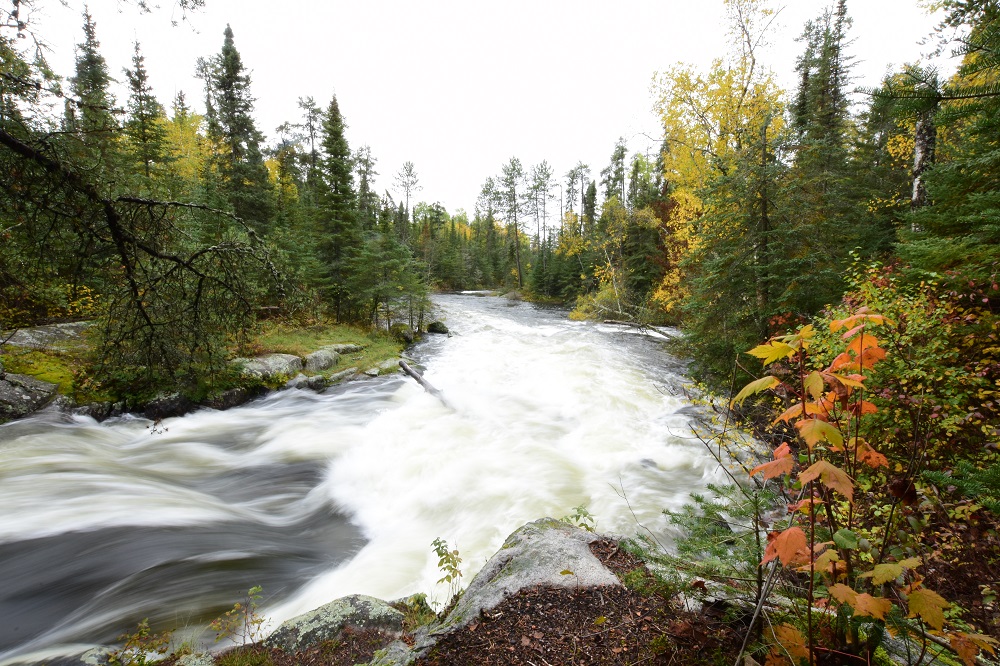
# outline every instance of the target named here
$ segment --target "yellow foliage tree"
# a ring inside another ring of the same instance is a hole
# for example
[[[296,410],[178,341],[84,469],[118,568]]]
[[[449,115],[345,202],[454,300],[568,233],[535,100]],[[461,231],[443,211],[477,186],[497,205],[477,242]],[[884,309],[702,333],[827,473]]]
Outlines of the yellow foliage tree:
[[[702,195],[711,178],[725,174],[745,147],[759,140],[763,127],[771,134],[782,130],[782,92],[775,82],[772,73],[761,68],[754,55],[775,14],[763,0],[726,0],[730,23],[731,53],[727,58],[715,60],[709,72],[702,75],[690,65],[680,64],[654,77],[656,105],[665,132],[666,146],[663,156],[664,176],[670,188],[672,205],[668,227],[667,251],[668,269],[653,296],[654,303],[672,317],[686,296],[682,263],[685,256],[696,247],[701,233],[697,225],[710,205]]]

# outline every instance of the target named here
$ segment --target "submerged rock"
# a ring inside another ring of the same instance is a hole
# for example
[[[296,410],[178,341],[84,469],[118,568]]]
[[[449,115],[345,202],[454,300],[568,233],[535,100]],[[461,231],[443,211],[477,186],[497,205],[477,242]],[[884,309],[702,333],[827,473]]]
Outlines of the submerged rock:
[[[336,638],[345,628],[364,629],[376,629],[391,635],[402,636],[404,615],[386,602],[366,595],[353,595],[336,600],[317,609],[291,619],[279,626],[263,643],[268,647],[277,647],[291,654],[312,645]]]

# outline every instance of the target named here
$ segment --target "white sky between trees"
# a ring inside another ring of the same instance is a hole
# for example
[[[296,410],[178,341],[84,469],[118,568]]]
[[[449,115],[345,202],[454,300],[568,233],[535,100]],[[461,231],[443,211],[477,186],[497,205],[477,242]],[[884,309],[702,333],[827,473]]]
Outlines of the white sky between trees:
[[[653,108],[652,75],[682,61],[705,69],[727,50],[723,0],[508,0],[488,3],[475,0],[206,0],[206,8],[183,17],[170,0],[159,0],[163,8],[145,16],[123,0],[89,0],[103,54],[114,77],[123,85],[116,90],[120,104],[125,100],[123,67],[130,66],[134,41],[140,41],[155,93],[168,110],[175,91],[183,90],[195,111],[203,110],[204,90],[194,75],[196,59],[220,52],[225,24],[230,23],[245,66],[251,71],[257,126],[272,141],[278,124],[299,121],[298,97],[311,96],[324,108],[335,91],[347,124],[352,151],[367,143],[377,161],[376,191],[393,190],[393,176],[406,160],[414,162],[422,187],[415,200],[440,201],[452,214],[462,207],[471,214],[482,184],[514,155],[528,168],[546,158],[560,178],[580,160],[590,165],[593,178],[606,166],[618,137],[626,138],[631,153],[655,154],[661,134]],[[889,66],[917,60],[933,46],[921,43],[938,23],[914,0],[849,0],[855,86],[876,86]],[[82,0],[38,0],[31,24],[51,47],[50,64],[63,77],[73,75],[73,44],[82,41]],[[802,46],[795,41],[806,22],[834,0],[786,0],[763,56],[787,90],[795,89],[794,64]]]

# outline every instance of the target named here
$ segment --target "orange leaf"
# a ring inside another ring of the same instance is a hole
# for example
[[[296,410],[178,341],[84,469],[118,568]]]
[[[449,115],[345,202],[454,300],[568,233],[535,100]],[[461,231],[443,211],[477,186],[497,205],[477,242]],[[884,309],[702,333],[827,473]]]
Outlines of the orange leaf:
[[[748,476],[752,477],[760,471],[764,471],[764,479],[770,479],[790,472],[794,466],[794,459],[791,455],[791,449],[786,441],[781,446],[774,450],[773,455],[774,461],[759,465],[752,470]]]
[[[831,489],[839,492],[846,497],[849,501],[853,501],[853,482],[847,473],[825,460],[819,460],[799,475],[799,480],[804,484],[819,478],[822,484]]]
[[[768,541],[762,565],[776,558],[780,560],[783,565],[787,566],[808,551],[808,543],[804,532],[799,527],[791,527],[779,533],[773,532],[768,535]]]
[[[794,661],[801,659],[808,659],[810,654],[807,646],[807,642],[805,638],[799,630],[793,626],[788,624],[783,624],[773,627],[773,634],[775,639]]]
[[[889,467],[887,457],[873,449],[864,439],[856,438],[856,445],[855,454],[858,461],[866,464],[873,468],[884,467]]]
[[[886,615],[892,608],[892,603],[889,599],[881,597],[874,597],[867,593],[857,594],[857,595],[852,605],[857,615],[873,617],[879,620],[884,620]]]
[[[860,404],[856,402],[852,402],[849,406],[849,411],[855,415],[863,415],[877,412],[877,406],[870,402],[861,400]]]
[[[843,352],[836,357],[828,368],[828,372],[834,372],[841,369],[846,369],[848,370],[857,368],[857,364],[852,355],[847,352]]]
[[[846,603],[852,606],[854,605],[854,601],[858,595],[856,591],[852,588],[846,585],[838,583],[829,587],[827,591],[830,597],[841,603]]]
[[[851,338],[865,327],[865,324],[860,324],[842,334],[842,339],[847,340]]]
[[[872,335],[863,335],[855,338],[847,345],[847,350],[852,352],[856,355],[860,355],[864,351],[871,348],[877,348],[879,343],[878,339]]]
[[[963,634],[957,633],[949,635],[949,642],[952,648],[962,660],[966,666],[975,666],[977,657],[980,651],[978,646]]]
[[[803,405],[801,402],[794,405],[776,418],[773,422],[783,421],[788,422],[794,417],[799,416],[803,413]],[[806,415],[815,414],[825,415],[825,411],[818,403],[809,402],[805,404],[805,411]]]
[[[865,349],[861,355],[860,363],[862,368],[872,368],[877,362],[886,359],[886,351],[879,347],[873,347],[871,348]]]
[[[931,627],[939,631],[943,628],[944,619],[943,610],[950,605],[946,600],[936,593],[930,590],[922,588],[910,592],[908,597],[909,613],[908,617],[918,616]]]
[[[971,634],[963,632],[955,632],[948,635],[951,646],[967,666],[973,666],[976,662],[976,658],[981,650],[985,650],[992,655],[996,654],[993,646],[997,644],[996,640],[989,636],[980,634]]]
[[[786,456],[773,461],[759,465],[751,470],[750,475],[751,477],[762,471],[765,480],[788,474],[792,471],[795,465],[794,457]]]

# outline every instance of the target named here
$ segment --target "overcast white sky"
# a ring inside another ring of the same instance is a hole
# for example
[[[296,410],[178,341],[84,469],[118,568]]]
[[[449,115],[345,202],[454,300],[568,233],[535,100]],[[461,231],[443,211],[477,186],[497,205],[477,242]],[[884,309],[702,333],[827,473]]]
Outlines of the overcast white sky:
[[[723,0],[507,0],[498,3],[469,0],[207,0],[207,7],[173,28],[169,21],[182,17],[163,0],[164,9],[145,16],[119,0],[89,0],[104,55],[119,81],[132,56],[132,42],[140,40],[155,92],[167,108],[176,91],[183,90],[196,110],[203,108],[203,89],[193,75],[197,57],[219,53],[226,23],[232,25],[238,50],[251,74],[258,127],[272,140],[280,123],[298,120],[297,98],[311,95],[324,108],[334,92],[347,122],[352,150],[367,143],[378,161],[378,190],[393,189],[393,177],[404,161],[413,160],[423,188],[418,199],[441,202],[451,213],[462,207],[471,213],[482,184],[514,155],[527,167],[546,158],[560,176],[582,159],[596,176],[606,165],[618,136],[625,137],[632,152],[654,153],[659,135],[650,89],[653,74],[682,61],[704,67],[727,50]],[[912,0],[850,0],[856,85],[876,86],[887,67],[918,59],[930,47],[919,45],[937,23]],[[65,77],[73,73],[73,44],[82,41],[82,0],[48,1],[32,17],[33,24],[53,48],[49,63]],[[788,88],[794,86],[793,71],[802,25],[829,4],[824,0],[786,0],[765,58]]]

